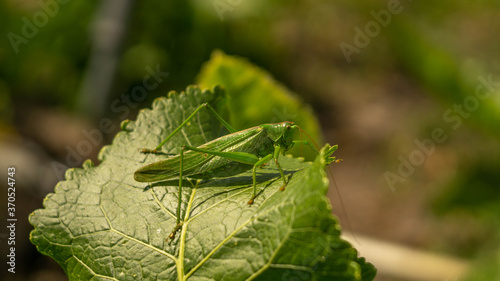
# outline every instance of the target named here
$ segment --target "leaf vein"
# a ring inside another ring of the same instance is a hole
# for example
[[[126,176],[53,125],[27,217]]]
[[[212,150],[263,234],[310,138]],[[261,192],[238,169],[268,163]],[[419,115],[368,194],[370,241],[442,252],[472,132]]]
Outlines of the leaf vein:
[[[119,280],[115,278],[95,273],[90,267],[81,260],[73,253],[73,257],[81,264],[86,268],[95,276],[108,279],[111,280]]]
[[[261,267],[262,268],[258,270],[251,275],[247,280],[252,280],[256,278],[258,276],[271,265],[271,263],[276,256],[279,251],[287,241],[290,236],[292,232],[293,228],[290,226],[287,232],[283,237],[280,242],[280,243],[275,249],[268,262]],[[293,210],[290,215],[291,217],[290,222],[293,222],[295,219],[295,214],[296,206],[292,204]]]
[[[110,230],[130,240],[147,247],[157,252],[170,258],[175,262],[177,262],[177,258],[173,255],[169,253],[164,251],[144,242],[126,234],[120,231],[113,228]]]
[[[193,268],[187,275],[186,273],[186,279],[189,277],[199,268],[223,245],[232,238],[235,234],[252,221],[263,216],[264,215],[268,214],[270,212],[266,212],[264,213],[260,213],[260,215],[258,216],[251,216],[247,221],[243,223],[230,234],[223,240],[211,251],[195,266]],[[272,197],[277,192],[281,192],[278,190],[276,190],[268,197],[262,202],[262,204]],[[285,203],[278,205],[276,205],[277,208],[283,206],[284,204]]]

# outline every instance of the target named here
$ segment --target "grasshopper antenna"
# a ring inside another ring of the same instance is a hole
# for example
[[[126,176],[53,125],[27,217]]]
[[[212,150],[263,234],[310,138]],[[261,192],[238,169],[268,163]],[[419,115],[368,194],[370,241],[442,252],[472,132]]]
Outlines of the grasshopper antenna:
[[[357,244],[361,245],[361,244],[354,233],[350,221],[349,217],[344,204],[337,184],[330,166],[328,168],[334,187],[335,190],[340,202],[342,212],[344,215],[346,219],[346,225],[354,240]],[[300,135],[302,139],[302,131],[306,136],[307,136],[317,149],[317,153],[320,150],[318,146],[310,136],[304,131],[299,127],[298,128],[301,133]],[[334,162],[339,162],[343,160],[339,159]]]
[[[350,220],[341,196],[338,186],[333,175],[333,173],[330,167],[328,167],[329,172],[336,191],[336,193],[339,199],[342,211],[346,219],[346,224],[348,229],[352,236],[354,240],[357,244],[361,245],[361,244],[354,233],[351,225]],[[339,163],[341,159],[340,159],[336,161],[339,161]]]
[[[301,128],[299,127],[298,126],[299,130],[300,139],[301,143],[300,148],[301,157],[304,157],[303,150],[303,144],[304,146],[303,142],[302,133],[303,132]]]

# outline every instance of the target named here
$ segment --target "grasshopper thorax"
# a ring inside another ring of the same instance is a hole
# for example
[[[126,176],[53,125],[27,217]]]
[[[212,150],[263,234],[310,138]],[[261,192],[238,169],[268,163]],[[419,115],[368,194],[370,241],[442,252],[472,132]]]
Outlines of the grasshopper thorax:
[[[260,127],[266,130],[267,134],[273,141],[275,143],[279,144],[284,151],[286,151],[293,147],[293,143],[294,129],[299,127],[292,122],[288,121],[277,123],[260,125]]]

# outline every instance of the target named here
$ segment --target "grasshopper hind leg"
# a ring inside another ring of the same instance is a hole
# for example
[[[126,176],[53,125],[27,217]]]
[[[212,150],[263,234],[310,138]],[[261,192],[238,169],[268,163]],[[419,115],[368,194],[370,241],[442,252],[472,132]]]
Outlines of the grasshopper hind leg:
[[[253,176],[253,192],[252,197],[247,203],[248,205],[252,205],[256,196],[256,172],[258,167],[260,167],[267,162],[272,159],[273,155],[274,154],[270,154],[262,158],[254,164],[253,168],[252,172],[253,170],[252,178]]]

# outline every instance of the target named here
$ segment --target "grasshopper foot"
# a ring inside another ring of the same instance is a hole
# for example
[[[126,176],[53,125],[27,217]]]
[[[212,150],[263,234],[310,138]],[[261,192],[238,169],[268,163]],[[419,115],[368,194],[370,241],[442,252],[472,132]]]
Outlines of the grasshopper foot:
[[[279,188],[280,191],[284,191],[289,181],[290,180],[286,180],[284,177],[283,185]]]
[[[254,198],[256,197],[252,197],[247,203],[250,207],[254,202]]]
[[[141,149],[140,152],[146,154],[157,154],[160,152],[156,149]]]
[[[177,232],[181,229],[182,225],[182,222],[181,222],[179,223],[178,223],[168,237],[167,240],[169,244],[170,245],[174,239]]]

